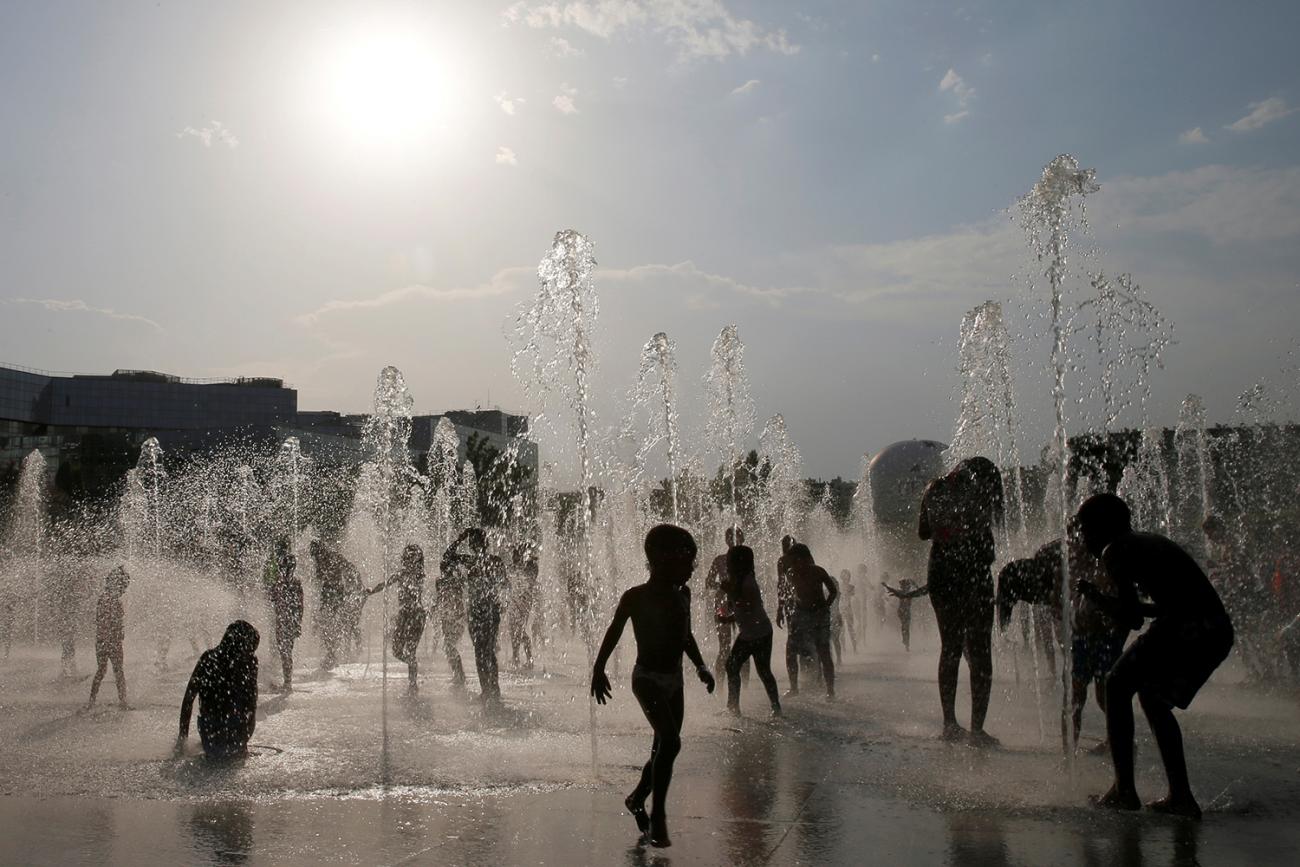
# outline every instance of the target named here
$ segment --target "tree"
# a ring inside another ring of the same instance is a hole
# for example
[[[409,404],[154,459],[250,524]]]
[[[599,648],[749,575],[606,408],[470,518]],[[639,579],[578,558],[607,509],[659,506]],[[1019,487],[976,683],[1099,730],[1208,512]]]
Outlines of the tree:
[[[471,434],[466,444],[466,457],[474,468],[477,481],[480,519],[485,527],[503,527],[510,523],[512,517],[531,518],[535,515],[536,485],[533,468],[515,460],[490,443],[487,437],[476,432]]]

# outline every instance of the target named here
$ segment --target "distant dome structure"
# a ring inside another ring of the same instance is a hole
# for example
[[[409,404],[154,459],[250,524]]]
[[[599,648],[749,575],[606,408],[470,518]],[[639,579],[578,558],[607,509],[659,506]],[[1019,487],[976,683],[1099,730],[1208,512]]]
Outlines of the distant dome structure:
[[[927,484],[932,480],[945,474],[946,470],[943,454],[948,446],[938,441],[913,439],[896,442],[884,448],[871,459],[869,466],[874,511],[878,521],[887,524],[901,524],[915,521],[921,497]]]

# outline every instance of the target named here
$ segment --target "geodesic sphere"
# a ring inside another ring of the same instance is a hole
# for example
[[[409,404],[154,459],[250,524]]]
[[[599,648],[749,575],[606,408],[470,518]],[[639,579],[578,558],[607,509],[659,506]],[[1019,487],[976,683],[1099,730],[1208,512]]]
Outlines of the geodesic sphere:
[[[917,518],[921,497],[928,483],[946,472],[943,455],[948,445],[937,441],[913,439],[894,443],[883,449],[872,458],[869,467],[874,509],[877,521],[891,524],[914,523]]]

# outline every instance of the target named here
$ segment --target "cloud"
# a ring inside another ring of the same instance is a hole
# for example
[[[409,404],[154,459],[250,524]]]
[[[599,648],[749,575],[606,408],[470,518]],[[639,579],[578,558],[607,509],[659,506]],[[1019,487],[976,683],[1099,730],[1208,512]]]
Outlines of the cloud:
[[[560,87],[561,93],[554,98],[552,102],[555,108],[563,114],[568,115],[579,113],[573,98],[578,94],[577,89],[561,83]]]
[[[621,89],[625,88],[629,80],[627,76],[615,76],[612,80],[614,87],[621,90]]]
[[[761,83],[759,79],[750,79],[743,84],[736,87],[729,93],[733,96],[741,95],[750,93],[756,89]]]
[[[202,128],[187,126],[174,135],[179,139],[193,137],[199,139],[205,147],[210,147],[215,143],[222,144],[232,149],[238,147],[240,140],[220,121],[212,120],[209,125]]]
[[[498,165],[517,166],[517,160],[515,152],[510,147],[500,146],[497,150],[495,157],[495,161]]]
[[[1182,132],[1179,136],[1179,141],[1184,144],[1201,144],[1208,143],[1209,140],[1202,131],[1201,127],[1198,126]]]
[[[558,57],[563,58],[582,56],[584,51],[574,46],[565,38],[559,36],[555,36],[550,39],[550,46],[553,54]]]
[[[494,98],[494,100],[506,115],[512,116],[516,115],[517,107],[525,103],[525,98],[516,96],[512,97],[505,91],[500,91]]]
[[[536,268],[513,267],[500,270],[486,282],[477,286],[444,288],[420,284],[415,284],[386,291],[372,297],[349,300],[331,300],[312,311],[294,317],[294,321],[305,327],[313,327],[327,319],[356,312],[386,308],[413,301],[447,302],[475,300],[508,294],[536,279]]]
[[[945,93],[950,93],[955,97],[957,104],[957,110],[944,115],[944,123],[954,125],[970,115],[969,105],[976,93],[975,88],[966,83],[964,79],[950,67],[939,83],[939,91]]]
[[[101,316],[114,320],[140,323],[161,332],[162,328],[156,321],[140,315],[123,313],[107,308],[94,307],[81,300],[13,298],[5,299],[5,303],[38,306],[55,313],[83,313]]]
[[[873,53],[870,58],[872,63],[879,63],[881,59],[881,55],[878,53]]]
[[[1248,108],[1248,114],[1225,127],[1236,132],[1250,132],[1261,128],[1266,125],[1296,112],[1298,109],[1288,107],[1284,99],[1277,97],[1272,97],[1262,101],[1249,103]]]
[[[530,2],[523,0],[513,4],[502,13],[503,22],[509,24],[521,23],[534,29],[576,29],[606,40],[621,32],[647,32],[658,35],[677,51],[679,59],[721,59],[734,55],[744,55],[755,49],[765,49],[778,54],[791,55],[799,52],[799,46],[790,41],[784,29],[772,29],[732,13],[722,0],[576,0],[572,2]]]

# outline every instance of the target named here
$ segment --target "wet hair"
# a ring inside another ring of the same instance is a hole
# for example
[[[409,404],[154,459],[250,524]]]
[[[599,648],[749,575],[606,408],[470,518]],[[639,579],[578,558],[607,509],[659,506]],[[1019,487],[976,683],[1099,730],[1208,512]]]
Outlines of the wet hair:
[[[788,554],[796,543],[794,537],[790,535],[784,535],[781,541],[782,551]]]
[[[792,560],[806,558],[812,562],[813,556],[809,547],[803,543],[793,543],[788,550],[787,553]]]
[[[487,536],[484,530],[480,527],[472,527],[465,530],[462,535],[463,541],[467,542],[473,547],[481,549],[487,547]]]
[[[697,547],[692,535],[686,530],[673,524],[659,524],[652,528],[645,537],[644,549],[647,560],[653,563],[665,556],[670,556],[686,552],[693,556],[697,553]]]
[[[255,652],[260,642],[260,635],[257,629],[251,624],[243,620],[236,620],[227,626],[220,644],[228,651],[241,652],[251,654]]]
[[[729,526],[724,533],[727,546],[743,545],[745,542],[745,538],[743,530],[737,526]]]
[[[424,554],[422,548],[417,544],[412,543],[405,546],[402,553],[402,562],[404,566],[408,560],[414,560],[419,567],[423,568],[424,562]]]
[[[1114,494],[1102,493],[1089,497],[1078,509],[1077,516],[1081,527],[1108,538],[1123,534],[1131,531],[1131,512],[1124,500]]]
[[[732,547],[727,554],[727,569],[729,577],[733,580],[746,575],[753,575],[755,570],[753,549],[746,545],[739,544]]]

